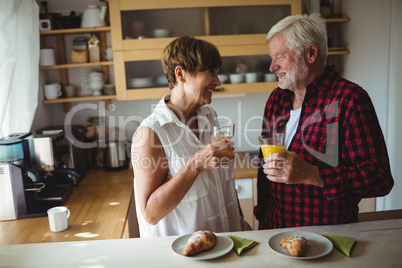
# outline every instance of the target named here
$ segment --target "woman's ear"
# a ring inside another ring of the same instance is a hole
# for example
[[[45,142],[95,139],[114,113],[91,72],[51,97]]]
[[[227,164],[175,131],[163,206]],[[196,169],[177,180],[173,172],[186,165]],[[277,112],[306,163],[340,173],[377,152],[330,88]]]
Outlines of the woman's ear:
[[[183,66],[176,66],[175,71],[176,82],[177,81],[179,81],[183,83],[185,82],[185,72],[183,68],[181,67]]]

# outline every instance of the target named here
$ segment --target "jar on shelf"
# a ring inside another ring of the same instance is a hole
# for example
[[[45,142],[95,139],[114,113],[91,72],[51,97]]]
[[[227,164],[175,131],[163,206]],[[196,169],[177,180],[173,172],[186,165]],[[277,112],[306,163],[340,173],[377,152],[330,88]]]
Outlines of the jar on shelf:
[[[91,62],[99,62],[100,60],[100,53],[99,40],[94,33],[91,38],[88,42],[89,60]]]
[[[146,35],[146,31],[144,23],[141,21],[135,21],[131,26],[131,37],[135,39],[140,39],[145,37]]]

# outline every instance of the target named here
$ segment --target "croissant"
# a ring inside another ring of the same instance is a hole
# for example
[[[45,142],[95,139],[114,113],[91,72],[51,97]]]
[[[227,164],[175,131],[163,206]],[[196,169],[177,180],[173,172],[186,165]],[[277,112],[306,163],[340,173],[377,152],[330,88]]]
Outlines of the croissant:
[[[292,257],[299,257],[303,255],[307,247],[307,239],[302,236],[292,236],[283,238],[279,245],[282,246],[288,250]]]
[[[189,238],[185,247],[183,251],[183,255],[186,256],[191,256],[196,254],[210,249],[214,246],[216,242],[216,238],[215,234],[209,231],[198,231],[193,233],[191,237]]]

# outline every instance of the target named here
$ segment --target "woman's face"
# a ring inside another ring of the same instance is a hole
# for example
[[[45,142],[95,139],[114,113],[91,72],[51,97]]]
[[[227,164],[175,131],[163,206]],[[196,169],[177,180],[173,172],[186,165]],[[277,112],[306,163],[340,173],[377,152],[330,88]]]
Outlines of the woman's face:
[[[187,73],[186,77],[185,90],[187,94],[193,98],[194,102],[201,106],[206,104],[210,104],[212,99],[212,93],[215,89],[217,87],[221,85],[221,83],[217,75],[218,75],[219,69],[215,69],[203,71],[199,71],[200,67],[198,66],[196,70],[193,74]]]

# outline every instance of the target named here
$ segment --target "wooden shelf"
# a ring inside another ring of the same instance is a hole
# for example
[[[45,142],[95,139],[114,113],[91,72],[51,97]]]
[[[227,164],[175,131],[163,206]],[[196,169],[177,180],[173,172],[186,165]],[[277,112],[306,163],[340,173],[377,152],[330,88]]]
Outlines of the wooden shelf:
[[[350,54],[350,50],[344,49],[346,50],[331,50],[331,48],[329,48],[328,52],[328,56],[341,55],[346,55]]]
[[[40,70],[58,69],[75,68],[83,67],[98,66],[103,66],[112,65],[115,63],[112,61],[100,61],[102,62],[97,62],[81,63],[63,64],[58,65],[46,66],[40,66]]]
[[[339,23],[350,22],[351,19],[346,17],[347,18],[329,18],[325,19],[326,23]]]
[[[278,86],[278,81],[274,82],[264,82],[250,83],[228,84],[222,84],[218,89],[223,88],[222,92],[214,92],[213,95],[239,94],[271,92]],[[159,99],[165,94],[169,93],[169,87],[163,88],[157,87],[159,88],[149,88],[127,89],[120,95],[124,95],[121,97],[117,96],[117,101],[124,100],[131,100],[154,99]]]
[[[106,27],[101,27],[83,28],[65,29],[50,30],[46,31],[42,31],[41,30],[40,35],[47,35],[66,34],[82,33],[95,32],[106,32],[111,30],[111,27],[109,26],[104,26]]]
[[[106,33],[111,31],[111,26],[106,26],[104,27],[79,28],[69,29],[61,29],[45,31],[41,31],[40,34],[42,36],[57,35],[57,39],[59,56],[59,62],[61,64],[49,66],[39,66],[40,70],[46,70],[57,69],[60,71],[61,81],[61,85],[65,86],[69,84],[68,73],[67,69],[71,68],[75,68],[97,66],[102,66],[102,71],[107,78],[109,77],[109,71],[108,66],[115,64],[113,61],[106,61],[82,63],[66,63],[66,58],[64,36],[70,34],[88,33],[92,33],[96,32],[99,33],[100,38],[100,47],[101,49],[106,47]],[[43,100],[42,103],[44,104],[63,103],[64,111],[67,112],[71,109],[71,102],[90,101],[105,101],[105,106],[107,109],[111,102],[112,99],[116,99],[116,95],[103,95],[101,96],[91,96],[68,98],[61,98],[53,100]]]
[[[41,102],[45,104],[58,103],[78,102],[80,101],[90,101],[107,100],[116,99],[116,95],[103,95],[99,96],[85,96],[81,97],[65,98],[60,98],[52,100],[44,100]]]
[[[72,102],[91,101],[105,101],[105,109],[109,109],[112,99],[116,99],[116,95],[103,95],[99,96],[88,96],[80,97],[66,98],[62,98],[51,100],[43,100],[42,103],[47,104],[62,103],[64,112],[68,113],[71,109],[71,104]]]

